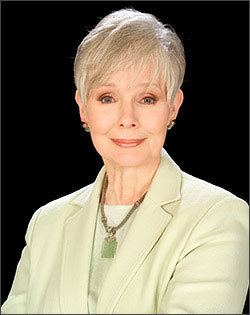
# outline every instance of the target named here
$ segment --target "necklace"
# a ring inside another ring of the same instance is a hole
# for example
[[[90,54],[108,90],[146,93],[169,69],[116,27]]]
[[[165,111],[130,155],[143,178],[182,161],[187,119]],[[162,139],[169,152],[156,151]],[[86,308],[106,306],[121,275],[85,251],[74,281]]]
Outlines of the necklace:
[[[101,216],[101,220],[104,226],[105,230],[108,234],[108,236],[104,238],[102,246],[101,255],[102,258],[113,258],[116,252],[117,244],[117,240],[115,235],[117,230],[121,228],[127,221],[135,210],[139,207],[144,198],[146,193],[137,201],[136,201],[123,220],[116,226],[112,226],[108,225],[107,220],[107,218],[104,211],[104,201],[107,188],[108,184],[108,180],[106,172],[103,181],[103,185],[102,187],[100,200]]]

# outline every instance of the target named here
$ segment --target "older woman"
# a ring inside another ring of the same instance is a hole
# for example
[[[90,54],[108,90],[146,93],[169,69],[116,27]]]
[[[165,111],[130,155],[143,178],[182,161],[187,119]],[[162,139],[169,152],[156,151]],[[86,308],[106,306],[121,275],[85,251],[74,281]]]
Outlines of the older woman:
[[[180,88],[183,80],[185,65],[184,53],[181,41],[173,30],[159,22],[154,16],[129,9],[115,12],[105,17],[83,40],[78,49],[75,64],[76,100],[85,130],[90,133],[94,146],[103,159],[104,165],[94,183],[60,199],[53,201],[36,211],[29,224],[26,236],[27,244],[23,251],[9,297],[2,307],[2,312],[6,314],[23,313],[53,314],[88,313],[166,313],[173,314],[188,313],[211,314],[242,313],[248,286],[248,204],[229,192],[181,171],[163,148],[166,134],[173,126],[183,99],[183,94]]]

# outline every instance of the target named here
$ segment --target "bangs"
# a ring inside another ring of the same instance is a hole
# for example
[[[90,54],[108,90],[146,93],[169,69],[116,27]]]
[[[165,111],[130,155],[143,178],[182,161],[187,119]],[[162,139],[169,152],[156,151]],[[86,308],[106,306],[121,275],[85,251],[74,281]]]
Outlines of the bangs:
[[[137,52],[125,52],[117,56],[113,54],[113,56],[109,58],[105,58],[99,62],[95,65],[87,65],[85,71],[81,71],[87,75],[80,78],[81,84],[80,95],[85,104],[88,100],[90,93],[99,86],[107,84],[110,80],[117,72],[121,71],[125,71],[133,68],[134,71],[132,80],[129,83],[129,88],[137,83],[136,82],[143,71],[148,70],[150,73],[150,77],[149,86],[153,84],[157,81],[163,82],[166,98],[169,103],[171,101],[169,97],[170,93],[171,87],[167,88],[167,82],[170,83],[171,81],[170,79],[171,75],[168,63],[166,61],[166,57],[164,52],[160,53],[155,51],[150,54],[146,54],[143,56]]]

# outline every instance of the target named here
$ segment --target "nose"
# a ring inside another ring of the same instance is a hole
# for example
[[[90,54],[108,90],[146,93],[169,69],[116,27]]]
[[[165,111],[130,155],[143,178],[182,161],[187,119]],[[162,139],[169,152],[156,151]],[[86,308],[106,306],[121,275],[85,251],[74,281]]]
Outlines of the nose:
[[[138,127],[139,123],[138,122],[138,117],[136,109],[134,105],[134,104],[125,103],[121,106],[119,122],[119,127],[124,128],[130,129],[134,129]]]

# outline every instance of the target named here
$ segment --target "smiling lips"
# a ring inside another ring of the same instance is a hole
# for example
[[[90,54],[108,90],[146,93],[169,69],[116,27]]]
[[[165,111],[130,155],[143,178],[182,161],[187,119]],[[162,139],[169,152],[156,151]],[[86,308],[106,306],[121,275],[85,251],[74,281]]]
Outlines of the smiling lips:
[[[135,147],[141,144],[145,139],[146,138],[140,139],[113,139],[111,138],[112,141],[117,145],[123,147],[127,147],[127,148],[131,147]]]

